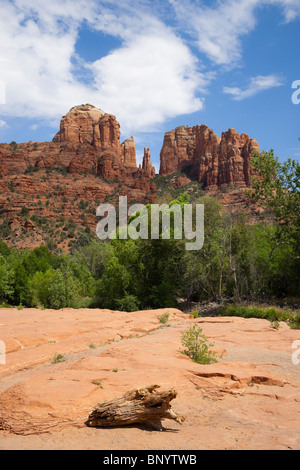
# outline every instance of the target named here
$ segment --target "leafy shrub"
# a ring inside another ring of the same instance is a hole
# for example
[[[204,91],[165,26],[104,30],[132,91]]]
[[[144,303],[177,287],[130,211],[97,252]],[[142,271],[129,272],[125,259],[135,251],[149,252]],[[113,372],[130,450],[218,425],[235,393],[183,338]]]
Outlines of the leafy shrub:
[[[125,295],[123,298],[116,301],[117,308],[121,311],[131,312],[138,311],[139,309],[139,303],[137,297],[133,295]]]
[[[196,318],[198,318],[199,314],[197,310],[192,312],[191,312],[190,316],[191,314],[191,317]]]
[[[52,361],[52,364],[56,364],[58,363],[65,362],[66,360],[66,358],[61,354],[55,354],[55,355]]]
[[[222,306],[218,313],[223,316],[234,316],[246,318],[252,318],[265,319],[270,321],[273,327],[276,327],[278,322],[283,321],[288,323],[292,328],[296,329],[300,329],[300,313],[294,313],[290,311],[286,311],[276,308],[272,307],[266,308],[251,306],[238,305]]]
[[[216,355],[210,348],[213,347],[213,343],[208,343],[208,339],[202,332],[201,328],[194,325],[182,333],[181,340],[182,345],[186,348],[182,352],[193,360],[194,362],[202,364],[209,364],[217,362]]]
[[[5,221],[0,225],[0,237],[7,238],[12,234],[12,231],[10,226],[7,220],[3,220]]]
[[[261,308],[253,306],[231,305],[232,306],[223,307],[220,311],[221,315],[226,316],[236,316],[246,318],[251,318],[266,319],[271,322],[278,321],[288,321],[291,317],[291,313],[286,312],[273,308]]]
[[[29,210],[28,207],[24,206],[23,206],[20,213],[21,216],[27,216],[29,214]]]
[[[17,149],[17,143],[15,141],[11,141],[13,142],[9,142],[11,143],[9,144],[12,149],[15,150]]]
[[[38,171],[38,167],[35,167],[31,165],[30,165],[25,169],[24,174],[28,174],[31,175],[36,172]]]
[[[168,323],[169,317],[169,312],[167,312],[158,317],[158,319],[162,325],[166,325]]]
[[[0,254],[0,299],[5,299],[7,298],[13,293],[14,275],[12,268],[9,265],[5,257]]]

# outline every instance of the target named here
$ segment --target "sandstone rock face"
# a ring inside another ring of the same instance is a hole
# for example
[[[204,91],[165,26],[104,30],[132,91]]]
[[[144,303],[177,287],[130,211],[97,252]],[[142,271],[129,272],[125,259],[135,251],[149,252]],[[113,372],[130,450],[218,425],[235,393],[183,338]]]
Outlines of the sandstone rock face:
[[[116,204],[120,195],[128,197],[128,201],[137,201],[141,203],[153,203],[164,194],[163,184],[158,190],[154,181],[155,169],[152,165],[149,148],[144,148],[143,163],[137,167],[135,143],[133,136],[120,143],[120,126],[115,117],[89,104],[73,107],[61,120],[60,129],[51,142],[37,142],[0,144],[0,203],[2,218],[8,222],[12,233],[7,236],[6,240],[11,246],[32,248],[41,245],[47,240],[49,228],[44,224],[42,229],[39,218],[46,219],[53,229],[58,218],[69,220],[79,228],[88,227],[94,232],[96,209],[100,203],[107,202]],[[246,134],[240,135],[231,128],[220,137],[205,125],[198,125],[193,127],[181,126],[165,134],[161,155],[160,175],[167,176],[182,169],[184,174],[165,179],[166,189],[170,183],[175,188],[180,188],[195,195],[197,191],[202,191],[201,186],[188,188],[189,184],[195,184],[195,180],[211,191],[214,197],[218,198],[219,188],[230,183],[235,186],[226,196],[222,195],[222,203],[225,209],[236,211],[243,207],[249,208],[242,189],[250,185],[251,168],[250,157],[253,150],[260,150],[257,142]],[[66,230],[56,231],[59,247],[65,249],[72,241],[64,238]],[[32,227],[26,224],[21,211],[24,206],[29,210],[27,219],[34,217],[40,223],[35,223]],[[26,236],[30,229],[31,237]]]
[[[223,184],[227,184],[231,183],[241,187],[245,186],[249,186],[251,173],[250,158],[253,151],[259,151],[259,146],[255,139],[250,139],[248,135],[244,133],[240,135],[232,128],[222,134],[221,138],[205,125],[198,125],[193,127],[181,126],[165,134],[161,155],[160,175],[165,176],[184,168],[189,176],[195,178],[207,188],[211,189],[215,189]]]
[[[126,174],[134,186],[134,174],[139,179],[138,169],[136,163],[136,156],[135,143],[132,137],[120,143],[120,126],[115,116],[106,113],[89,104],[74,107],[62,118],[59,131],[54,137],[52,142],[38,143],[31,142],[22,144],[11,145],[3,144],[0,150],[0,177],[16,174],[24,174],[29,167],[34,167],[38,169],[50,169],[54,167],[64,167],[71,174],[86,173],[100,176],[105,179],[118,179],[123,175],[122,182],[126,183]],[[151,177],[153,173],[149,154],[149,161],[147,161],[147,170],[143,171],[147,176]],[[130,169],[124,173],[123,169]]]
[[[153,178],[155,175],[155,169],[152,165],[150,157],[150,152],[148,148],[144,148],[144,155],[143,159],[142,170],[151,178]]]
[[[61,143],[62,142],[87,143],[92,145],[96,138],[96,133],[100,142],[99,122],[105,114],[102,110],[98,109],[88,103],[87,105],[75,106],[64,116],[62,118],[60,126],[60,130],[53,139],[53,142]]]
[[[25,224],[20,212],[24,206],[29,210],[29,217],[42,217],[52,224],[58,217],[71,220],[77,227],[88,226],[94,232],[96,208],[102,202],[117,203],[119,195],[127,196],[129,200],[151,203],[156,199],[157,189],[151,178],[156,175],[148,153],[142,169],[137,167],[135,143],[132,137],[120,143],[120,125],[114,116],[87,104],[73,107],[61,120],[60,129],[51,142],[37,142],[0,144],[0,206],[14,233],[11,243],[24,247],[25,239],[20,236],[29,230],[35,232],[28,239],[28,246],[32,248],[45,242],[46,228],[43,233],[38,227]]]
[[[0,366],[0,449],[69,449],[164,450],[168,448],[181,450],[196,449],[269,450],[300,449],[299,423],[300,403],[300,370],[291,360],[293,342],[300,340],[300,331],[291,329],[281,321],[278,330],[273,329],[268,320],[231,317],[207,317],[191,318],[179,310],[171,308],[130,313],[96,309],[73,309],[51,310],[25,309],[21,311],[3,308],[1,312],[2,338],[6,346],[6,363]],[[85,426],[89,413],[96,404],[116,398],[134,388],[143,388],[152,384],[159,384],[162,391],[173,388],[179,393],[172,404],[173,410],[186,418],[182,425],[172,421],[164,423],[169,432],[155,432],[137,426],[95,429]],[[199,365],[182,353],[181,333],[194,325],[201,328],[218,356],[218,363]],[[169,313],[169,328],[161,328],[159,316]],[[54,364],[53,360],[57,352],[65,356],[66,362]]]
[[[8,171],[6,166],[4,162],[2,161],[0,161],[0,178],[2,178],[6,176]]]
[[[89,104],[74,107],[62,118],[59,131],[55,136],[52,143],[35,143],[31,142],[22,144],[11,145],[3,144],[0,150],[0,178],[9,175],[23,174],[30,168],[42,169],[65,168],[70,174],[87,174],[96,175],[108,180],[114,180],[119,179],[122,183],[140,187],[140,181],[141,175],[148,179],[156,174],[150,160],[150,152],[144,166],[141,170],[137,169],[135,143],[133,137],[126,140],[121,144],[120,139],[120,125],[114,116],[106,113]]]
[[[136,160],[136,152],[134,138],[132,137],[130,138],[125,140],[121,145],[121,153],[122,151],[121,157],[121,161],[123,165],[123,166],[128,167],[136,168],[137,167]]]

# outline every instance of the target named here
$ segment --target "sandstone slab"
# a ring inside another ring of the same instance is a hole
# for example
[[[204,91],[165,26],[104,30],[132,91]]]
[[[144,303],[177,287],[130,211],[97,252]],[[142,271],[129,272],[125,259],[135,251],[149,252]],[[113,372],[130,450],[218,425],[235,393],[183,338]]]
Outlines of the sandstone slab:
[[[11,344],[11,351],[7,355],[7,364],[1,366],[0,392],[0,448],[28,448],[162,449],[300,449],[299,431],[300,403],[300,369],[291,360],[293,342],[300,339],[300,332],[281,323],[279,330],[274,330],[266,320],[210,317],[192,319],[178,310],[169,309],[169,327],[161,327],[158,317],[167,310],[128,313],[96,310],[37,311],[33,309],[19,312],[9,319],[9,311],[1,315],[1,336]],[[118,397],[134,388],[144,387],[152,383],[160,384],[162,390],[175,389],[178,393],[173,405],[176,412],[186,417],[184,424],[164,423],[169,432],[157,432],[138,427],[103,429],[85,427],[88,414],[95,404]],[[196,323],[214,344],[217,351],[224,351],[218,363],[209,365],[196,364],[182,354],[181,332]],[[54,351],[64,353],[67,361],[52,365],[51,358]],[[24,347],[17,351],[13,339]],[[56,334],[56,343],[47,343]]]

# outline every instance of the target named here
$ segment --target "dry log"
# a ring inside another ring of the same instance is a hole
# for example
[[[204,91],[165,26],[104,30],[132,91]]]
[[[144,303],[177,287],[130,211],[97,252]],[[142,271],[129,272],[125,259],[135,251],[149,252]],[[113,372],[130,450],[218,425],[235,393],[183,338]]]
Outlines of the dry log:
[[[170,401],[174,399],[177,395],[176,391],[172,389],[168,391],[157,391],[160,385],[153,385],[146,387],[132,390],[117,398],[97,404],[90,413],[86,424],[91,427],[102,427],[119,426],[135,424],[146,424],[158,430],[164,430],[161,421],[163,419],[171,419],[176,421],[181,424],[184,420],[184,417],[174,412],[171,408]]]

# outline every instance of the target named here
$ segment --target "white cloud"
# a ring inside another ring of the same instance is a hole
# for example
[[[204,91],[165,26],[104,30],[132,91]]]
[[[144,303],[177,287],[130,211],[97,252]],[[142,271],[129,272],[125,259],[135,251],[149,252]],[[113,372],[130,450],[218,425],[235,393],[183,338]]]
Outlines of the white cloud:
[[[107,56],[95,62],[92,66],[101,103],[106,109],[110,108],[130,129],[134,126],[140,130],[147,130],[154,124],[161,123],[167,118],[181,114],[193,112],[202,109],[203,104],[201,99],[195,97],[196,92],[202,91],[208,84],[208,78],[203,74],[197,71],[197,64],[195,58],[181,40],[167,30],[163,35],[161,30],[157,35],[146,33],[132,38],[121,48],[114,51]]]
[[[142,130],[150,130],[167,119],[203,109],[203,97],[214,77],[213,73],[200,67],[200,62],[185,41],[193,37],[199,50],[211,59],[213,64],[231,66],[237,65],[242,56],[241,38],[256,27],[256,10],[266,5],[277,5],[282,9],[285,21],[290,21],[300,15],[299,0],[218,0],[208,7],[194,0],[155,0],[151,1],[145,0],[52,0],[47,2],[38,0],[1,0],[0,29],[0,82],[6,86],[6,104],[1,106],[1,117],[9,116],[34,118],[57,127],[60,117],[76,104],[89,102],[109,113],[115,114],[120,122],[122,130],[130,135]],[[122,41],[120,47],[90,64],[76,54],[76,43],[83,25],[95,30],[117,37]],[[238,100],[271,86],[253,81],[247,90],[227,88],[227,92]],[[92,77],[88,83],[79,79],[74,61]],[[177,26],[166,26],[174,19],[172,5],[180,21]]]
[[[78,95],[79,99],[84,96],[84,87],[77,83],[71,72],[71,60],[76,39],[76,18],[69,18],[60,17],[60,22],[56,21],[57,17],[51,11],[57,6],[57,15],[61,10],[56,0],[42,4],[32,0],[25,2],[19,0],[13,3],[4,1],[1,6],[0,29],[0,61],[1,79],[6,85],[6,106],[2,108],[2,113],[17,116],[53,118],[59,112],[62,106],[73,103],[74,96]],[[70,10],[76,16],[76,6],[83,2],[73,2],[74,8]]]
[[[228,0],[219,2],[213,7],[208,7],[195,3],[190,0],[170,0],[174,7],[179,17],[184,19],[184,23],[190,30],[191,35],[195,38],[198,49],[209,57],[214,62],[219,65],[223,64],[227,65],[237,62],[241,56],[241,48],[240,37],[254,29],[255,25],[255,18],[253,8],[257,2],[256,0]]]
[[[144,10],[136,10],[134,4],[130,8],[125,0],[119,1],[117,10],[114,2],[104,2],[113,9],[94,1],[74,0],[43,2],[39,0],[2,0],[0,22],[0,78],[6,85],[6,104],[1,110],[3,115],[8,115],[35,118],[51,121],[57,125],[58,118],[76,104],[90,102],[109,113],[115,114],[121,123],[122,130],[126,128],[130,132],[152,127],[166,119],[180,114],[193,112],[202,109],[203,103],[198,94],[209,82],[212,76],[205,77],[198,69],[197,60],[190,50],[176,34],[150,13],[142,14]],[[105,57],[101,57],[92,64],[85,63],[84,58],[80,58],[81,66],[93,73],[94,80],[92,84],[80,82],[77,78],[72,60],[76,58],[75,47],[80,28],[84,22],[92,28],[120,37],[123,45]]]
[[[4,120],[0,120],[0,129],[7,126],[6,122]]]
[[[276,87],[282,86],[283,84],[281,78],[276,75],[269,75],[265,76],[259,75],[250,79],[250,82],[248,87],[242,90],[241,88],[235,87],[224,87],[223,90],[224,93],[232,95],[234,100],[240,101],[253,96],[263,91]]]
[[[241,40],[243,36],[251,32],[255,28],[257,21],[256,16],[257,10],[267,6],[277,6],[282,9],[285,21],[288,22],[293,20],[300,16],[300,4],[299,0],[220,0],[208,7],[192,0],[168,0],[173,6],[180,22],[184,27],[194,39],[199,50],[206,55],[214,64],[229,66],[236,65],[240,60],[242,56],[242,45]]]

